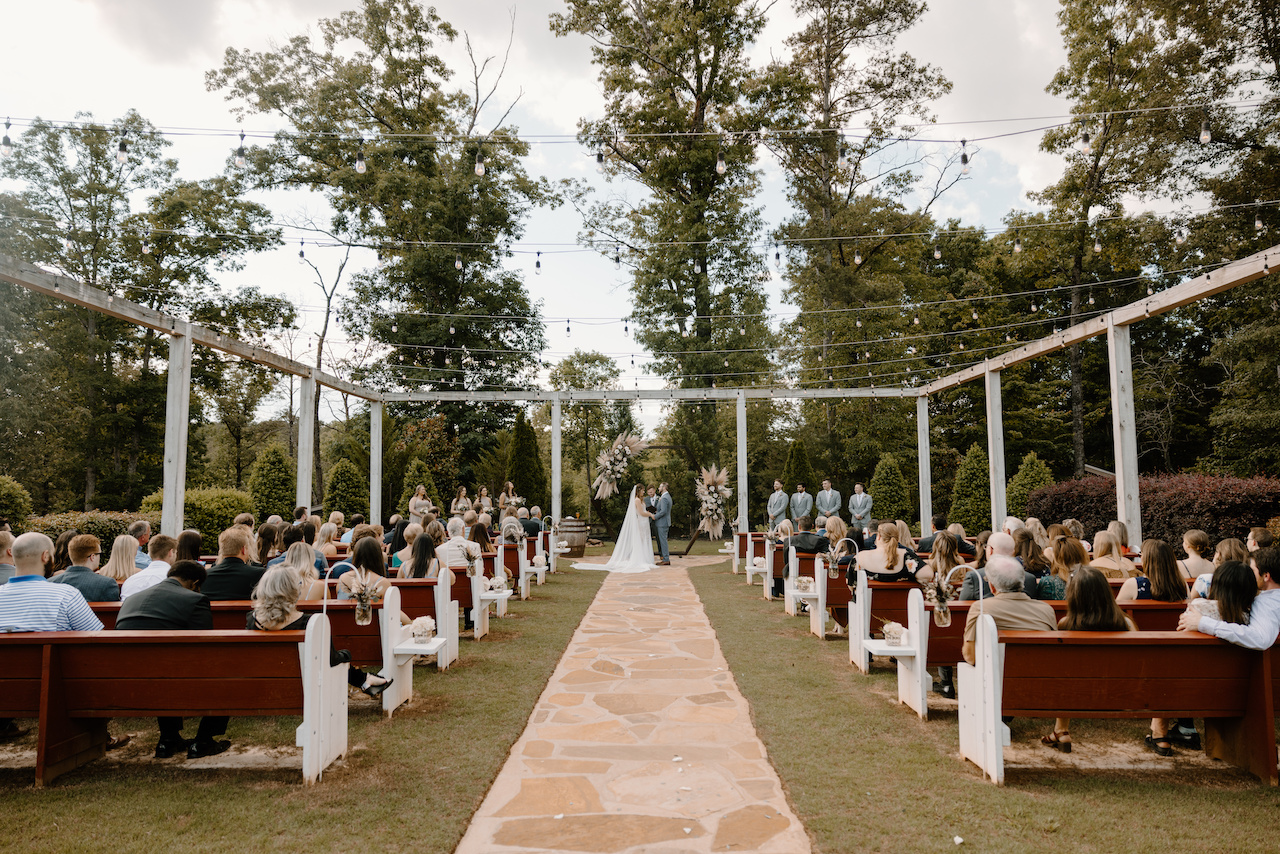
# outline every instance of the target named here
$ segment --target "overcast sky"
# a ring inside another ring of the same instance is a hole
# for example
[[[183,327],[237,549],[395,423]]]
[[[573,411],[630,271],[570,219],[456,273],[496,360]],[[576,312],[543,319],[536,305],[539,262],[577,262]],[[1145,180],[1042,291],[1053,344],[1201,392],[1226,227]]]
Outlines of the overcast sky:
[[[222,95],[205,91],[203,77],[229,46],[262,50],[306,29],[319,19],[355,5],[355,0],[44,0],[6,3],[0,114],[66,121],[82,110],[109,121],[132,107],[160,128],[235,128]],[[1044,117],[1065,115],[1068,106],[1043,90],[1064,57],[1056,24],[1057,3],[1045,0],[934,0],[933,7],[901,44],[917,58],[937,66],[954,82],[953,92],[934,106],[940,126],[925,132],[939,139],[970,138],[1041,126]],[[446,0],[436,6],[441,17],[469,33],[480,55],[500,54],[507,43],[510,12],[516,15],[516,34],[507,76],[494,102],[504,104],[521,95],[509,122],[529,134],[574,133],[579,117],[599,117],[602,101],[586,38],[554,38],[547,17],[563,5],[555,0],[525,0],[509,3]],[[662,384],[643,373],[644,355],[636,351],[636,369],[629,366],[632,347],[619,322],[629,311],[629,291],[611,262],[585,254],[543,256],[544,274],[532,276],[533,255],[516,255],[510,266],[524,270],[531,295],[542,303],[551,345],[546,357],[554,363],[577,347],[614,354],[624,372],[623,388],[656,388]],[[982,143],[970,179],[953,188],[935,209],[940,219],[956,215],[967,225],[995,227],[1012,207],[1031,207],[1025,195],[1057,180],[1062,161],[1038,151],[1039,134],[1025,134]],[[318,328],[318,292],[296,259],[297,246],[267,254],[227,280],[227,285],[254,284],[303,305],[302,325],[309,334]],[[606,191],[625,192],[628,187],[610,186],[595,174],[593,156],[574,145],[537,145],[526,164],[531,174],[588,179]],[[221,170],[233,141],[210,136],[174,136],[171,154],[179,159],[184,177],[203,178]],[[581,226],[573,210],[534,211],[521,249],[572,242]],[[783,39],[797,27],[788,4],[780,0],[752,57],[758,64],[784,53]],[[760,202],[770,227],[788,216],[781,172],[766,156]],[[323,210],[316,200],[290,193],[271,197],[270,202],[281,218]],[[467,69],[460,42],[441,49],[455,70]],[[273,131],[280,127],[272,117],[250,117],[245,127]],[[313,249],[308,256],[331,268],[339,250]],[[771,284],[771,310],[786,312],[777,278]],[[571,338],[565,335],[565,318],[577,318]],[[644,412],[644,421],[651,425],[658,412]],[[294,356],[305,358],[304,341]]]

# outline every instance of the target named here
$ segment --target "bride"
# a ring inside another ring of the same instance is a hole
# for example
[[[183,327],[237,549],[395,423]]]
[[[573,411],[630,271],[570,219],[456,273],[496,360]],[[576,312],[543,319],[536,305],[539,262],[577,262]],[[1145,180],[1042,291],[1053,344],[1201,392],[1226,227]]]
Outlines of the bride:
[[[627,515],[620,528],[612,555],[606,564],[580,563],[573,564],[574,569],[604,570],[623,573],[635,573],[644,572],[654,568],[650,521],[655,515],[644,508],[642,495],[637,494],[639,486],[632,488],[630,496]]]

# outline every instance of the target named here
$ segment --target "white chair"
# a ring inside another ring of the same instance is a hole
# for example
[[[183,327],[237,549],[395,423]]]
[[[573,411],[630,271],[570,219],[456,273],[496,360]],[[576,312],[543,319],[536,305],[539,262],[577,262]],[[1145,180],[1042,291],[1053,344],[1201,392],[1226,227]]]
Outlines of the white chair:
[[[753,538],[748,535],[746,554],[744,561],[744,568],[747,585],[754,584],[754,575],[759,575],[763,578],[768,576],[769,541],[758,538]],[[755,561],[758,556],[762,561],[762,566],[756,566]],[[755,553],[759,551],[759,556]]]
[[[1003,647],[998,643],[998,630],[991,616],[984,614],[978,617],[975,647],[975,666],[961,661],[957,666],[957,688],[959,704],[959,743],[961,756],[977,765],[989,779],[999,785],[1004,783],[1003,749],[1010,744],[1010,729],[1002,720]]]
[[[931,684],[931,678],[926,668],[929,624],[926,614],[922,592],[918,589],[909,590],[907,604],[908,624],[900,645],[894,647],[884,640],[866,639],[862,644],[864,652],[869,655],[895,657],[898,668],[898,700],[916,711],[921,719],[928,719],[927,694]]]
[[[811,609],[816,608],[818,597],[816,576],[821,572],[825,573],[822,563],[822,558],[817,555],[813,556],[813,564],[814,579],[809,591],[800,591],[799,586],[799,580],[801,576],[799,566],[801,560],[793,547],[788,549],[788,575],[784,587],[784,607],[788,614],[795,615],[800,613],[800,605],[805,604],[810,605]]]
[[[863,645],[871,639],[871,595],[865,570],[856,569],[855,601],[850,603],[849,612],[849,661],[863,673],[868,672],[870,656]]]
[[[295,744],[303,750],[303,776],[307,785],[318,782],[327,767],[348,751],[348,664],[330,666],[331,629],[327,615],[320,614],[308,621],[303,644],[298,644],[303,688],[303,719],[295,731]]]

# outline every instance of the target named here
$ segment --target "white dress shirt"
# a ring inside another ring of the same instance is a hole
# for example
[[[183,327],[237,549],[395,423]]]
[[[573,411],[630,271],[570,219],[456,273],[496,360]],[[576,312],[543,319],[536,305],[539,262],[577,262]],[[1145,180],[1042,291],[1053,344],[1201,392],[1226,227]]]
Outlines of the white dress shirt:
[[[467,554],[471,554],[476,561],[480,560],[482,552],[478,544],[462,537],[454,537],[447,540],[436,549],[436,554],[442,565],[453,568],[461,568],[464,572],[468,563]]]
[[[121,602],[132,595],[143,591],[159,583],[165,579],[171,567],[168,562],[157,560],[152,560],[148,567],[134,574],[124,581],[121,587]]]
[[[1247,648],[1262,650],[1267,649],[1274,645],[1280,632],[1280,589],[1271,589],[1260,592],[1254,600],[1247,625],[1226,622],[1202,615],[1198,624],[1198,630]]]

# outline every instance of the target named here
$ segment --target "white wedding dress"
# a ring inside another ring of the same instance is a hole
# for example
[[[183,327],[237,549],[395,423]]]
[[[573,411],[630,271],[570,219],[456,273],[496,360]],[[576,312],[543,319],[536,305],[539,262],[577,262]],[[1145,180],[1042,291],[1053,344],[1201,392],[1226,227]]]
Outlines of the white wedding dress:
[[[615,546],[608,562],[604,564],[578,563],[572,565],[576,569],[602,570],[621,573],[637,573],[649,571],[655,567],[649,517],[643,515],[638,511],[634,486],[630,495],[627,514],[621,526]]]

